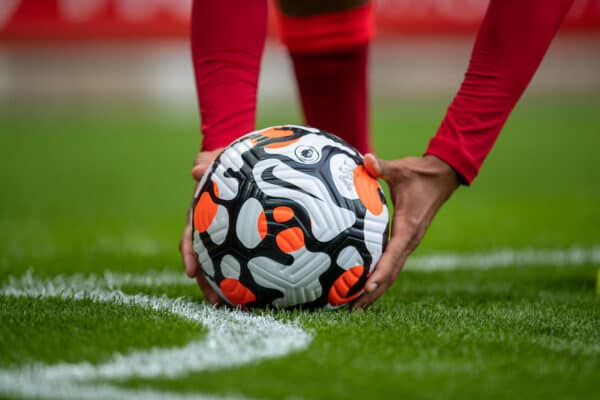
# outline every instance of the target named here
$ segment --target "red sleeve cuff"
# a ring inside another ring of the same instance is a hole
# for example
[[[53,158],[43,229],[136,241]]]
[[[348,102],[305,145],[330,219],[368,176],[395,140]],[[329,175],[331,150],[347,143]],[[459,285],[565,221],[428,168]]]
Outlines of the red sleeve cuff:
[[[427,149],[424,155],[432,155],[442,160],[451,166],[459,176],[462,184],[470,185],[477,175],[479,170],[477,164],[461,151],[456,144],[439,136],[435,136],[431,140]]]

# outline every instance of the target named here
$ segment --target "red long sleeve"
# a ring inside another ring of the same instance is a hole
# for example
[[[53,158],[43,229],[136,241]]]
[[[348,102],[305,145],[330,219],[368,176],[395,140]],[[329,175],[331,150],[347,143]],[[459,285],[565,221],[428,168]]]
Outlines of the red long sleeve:
[[[202,146],[203,150],[210,150],[228,145],[233,140],[255,128],[256,99],[260,64],[265,41],[267,20],[267,0],[232,0],[228,1],[206,0],[194,0],[192,9],[191,28],[192,55],[202,124],[203,141]]]
[[[478,173],[483,162],[493,146],[503,125],[537,69],[573,0],[491,0],[478,34],[464,80],[437,132],[430,142],[426,154],[434,155],[450,164],[463,178],[466,184],[470,184]]]

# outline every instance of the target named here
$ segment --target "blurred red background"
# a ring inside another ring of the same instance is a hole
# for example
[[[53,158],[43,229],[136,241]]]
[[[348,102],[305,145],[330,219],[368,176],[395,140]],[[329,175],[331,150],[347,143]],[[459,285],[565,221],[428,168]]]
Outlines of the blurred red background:
[[[191,0],[2,0],[0,10],[0,40],[6,41],[106,39],[127,39],[187,37]],[[471,33],[476,29],[488,3],[486,0],[375,0],[378,31],[383,36],[452,33]],[[573,31],[600,31],[600,0],[576,0],[562,29]],[[271,24],[270,33],[274,30]]]

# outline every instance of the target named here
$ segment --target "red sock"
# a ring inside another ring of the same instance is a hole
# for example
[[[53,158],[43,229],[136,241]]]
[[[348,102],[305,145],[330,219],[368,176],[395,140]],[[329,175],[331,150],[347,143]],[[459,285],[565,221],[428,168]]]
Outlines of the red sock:
[[[233,140],[255,128],[256,97],[260,64],[266,34],[267,12],[267,0],[231,0],[226,2],[211,0],[194,0],[192,9],[191,30],[192,55],[196,80],[196,85],[202,124],[201,128],[203,133],[202,150],[210,150],[228,145]]]
[[[307,124],[333,133],[343,138],[363,153],[370,150],[367,73],[369,41],[374,34],[373,7],[372,3],[349,10],[313,15],[306,17],[290,17],[278,12],[278,23],[282,41],[288,48],[293,64],[305,118]]]
[[[291,54],[305,118],[307,124],[340,136],[363,153],[370,151],[368,107],[367,72],[368,44],[362,44],[350,49],[341,51],[321,54]]]
[[[426,153],[437,156],[452,166],[463,178],[466,183],[471,183],[477,174],[484,160],[494,144],[507,118],[537,69],[573,0],[491,0],[489,7],[478,34],[468,69],[461,87],[448,109],[445,117],[437,133],[430,143]]]

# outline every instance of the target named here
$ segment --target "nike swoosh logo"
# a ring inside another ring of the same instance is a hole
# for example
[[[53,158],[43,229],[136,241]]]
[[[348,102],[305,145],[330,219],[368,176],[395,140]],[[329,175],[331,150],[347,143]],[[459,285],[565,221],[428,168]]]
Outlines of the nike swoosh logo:
[[[290,182],[281,179],[275,176],[273,172],[276,166],[274,165],[263,170],[261,174],[261,179],[264,181],[274,185],[293,190],[298,191],[314,198],[318,200],[322,200],[321,198],[313,194]]]

